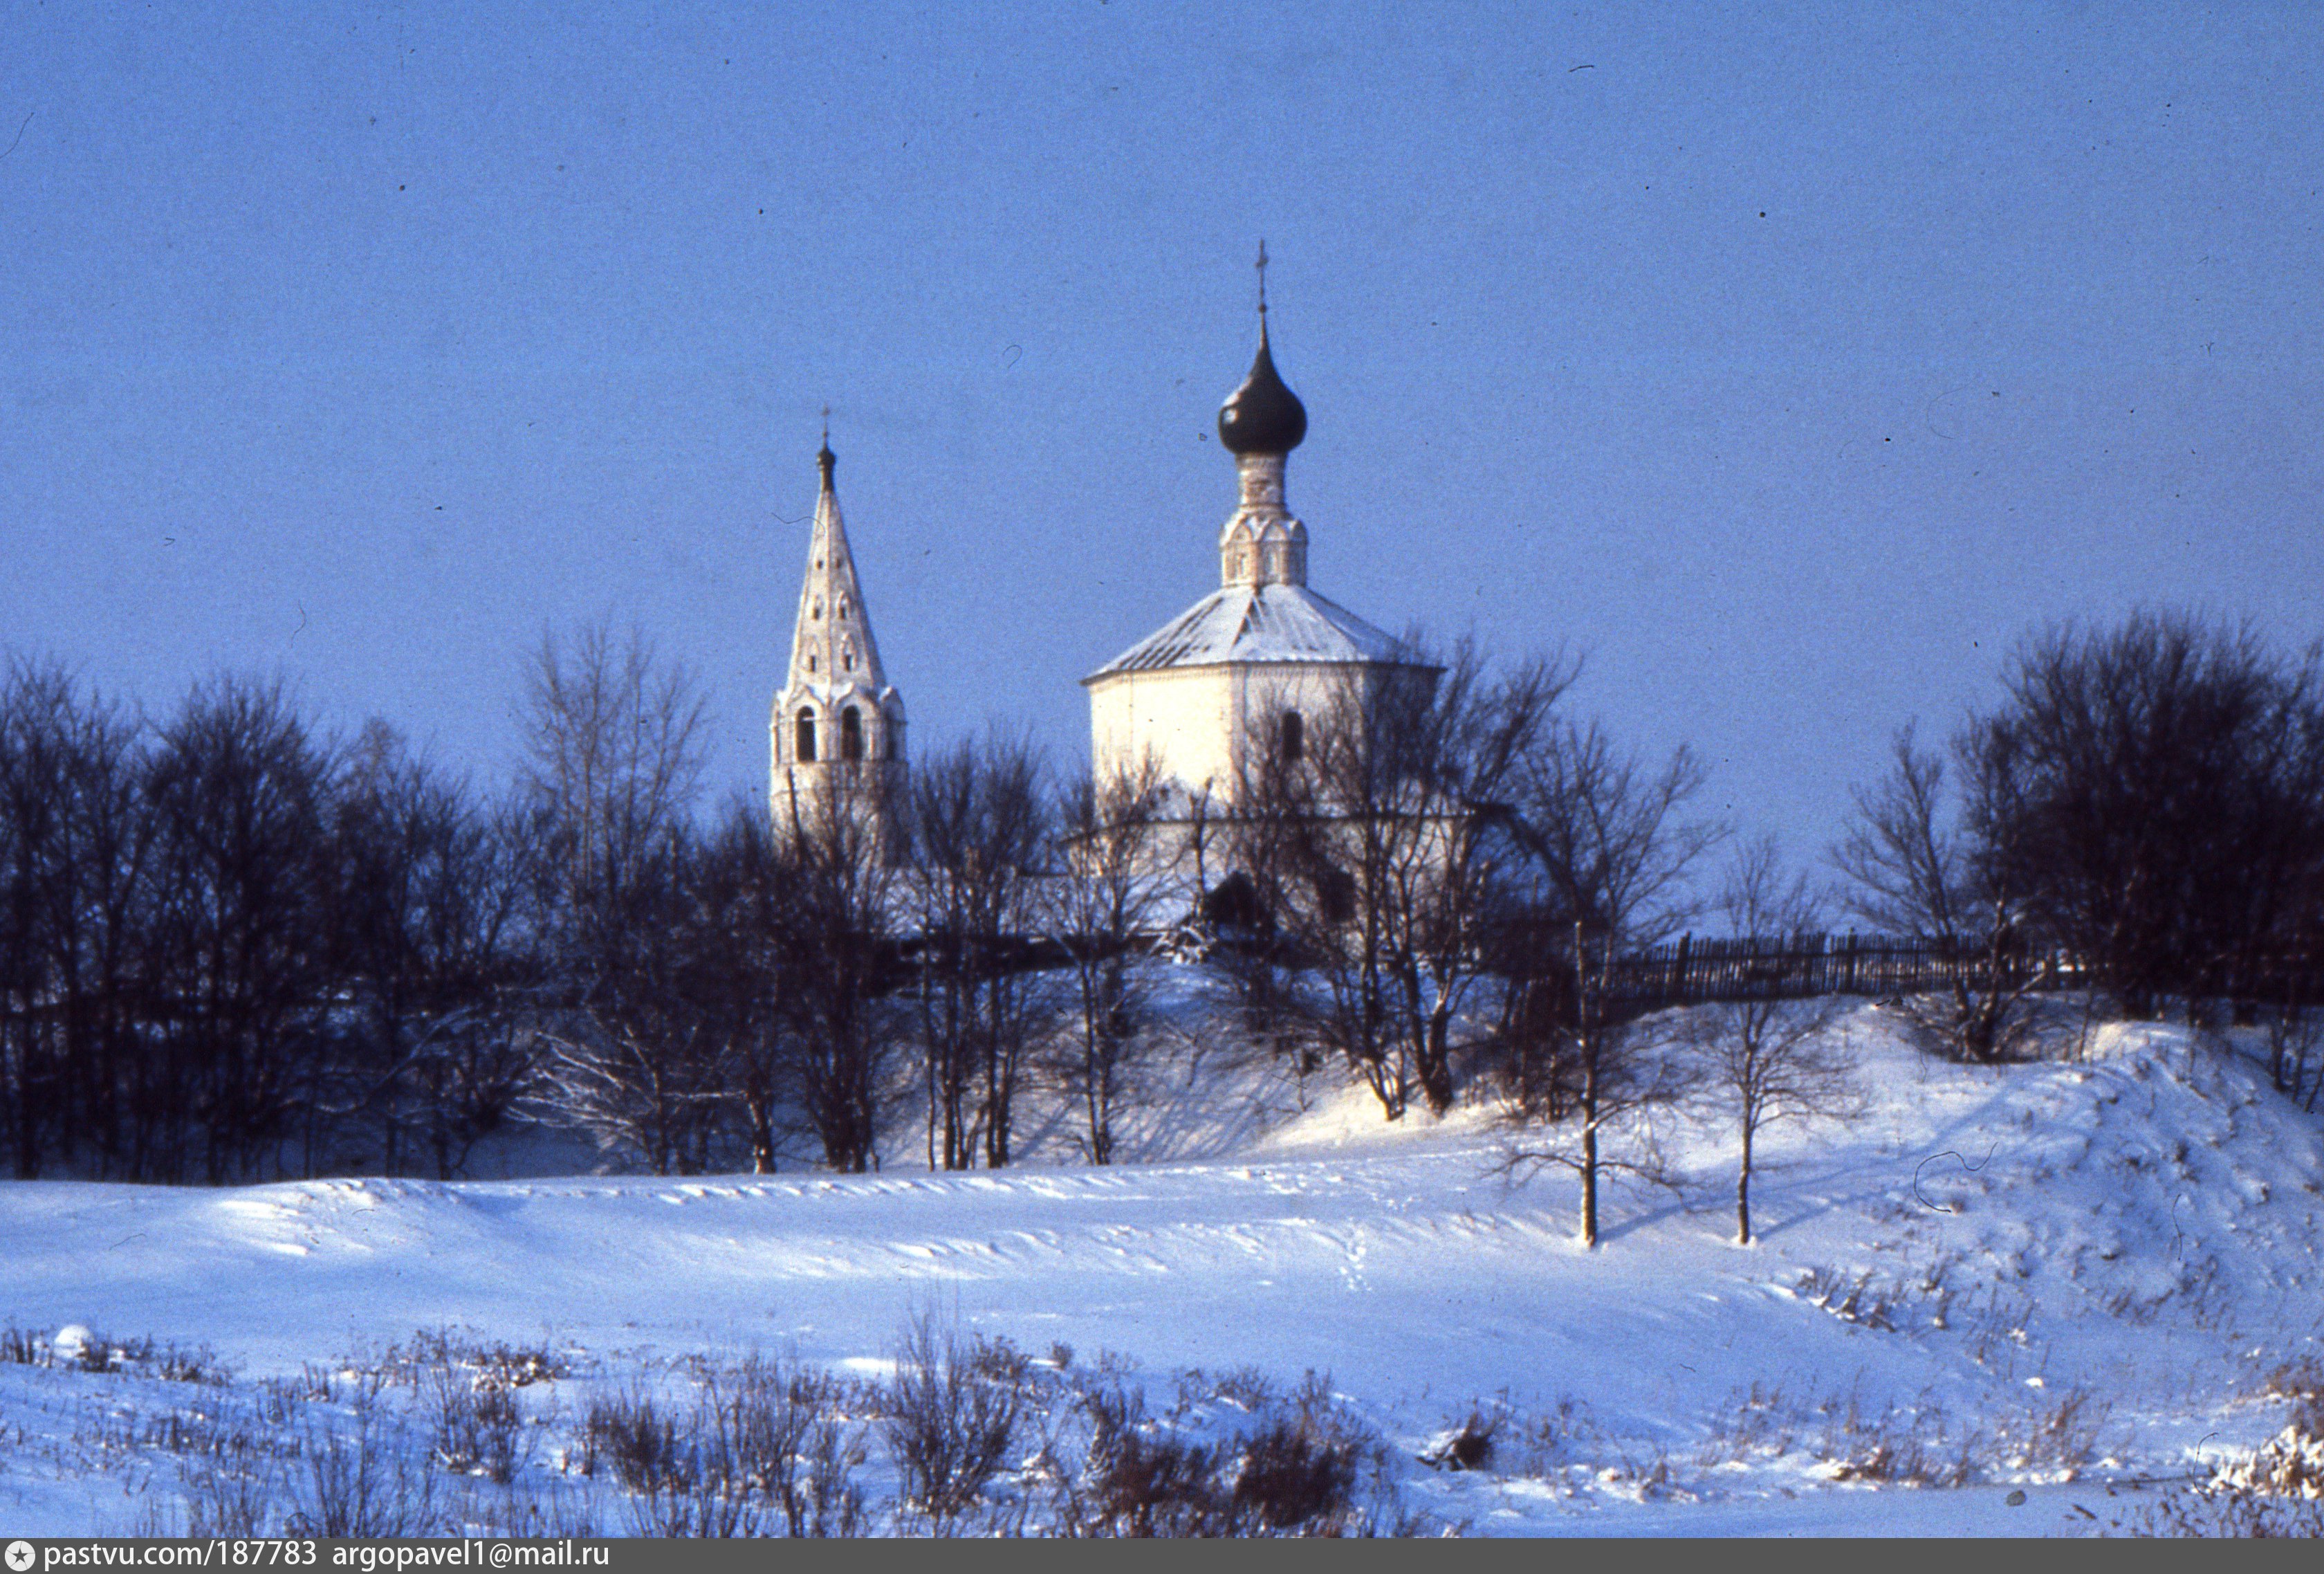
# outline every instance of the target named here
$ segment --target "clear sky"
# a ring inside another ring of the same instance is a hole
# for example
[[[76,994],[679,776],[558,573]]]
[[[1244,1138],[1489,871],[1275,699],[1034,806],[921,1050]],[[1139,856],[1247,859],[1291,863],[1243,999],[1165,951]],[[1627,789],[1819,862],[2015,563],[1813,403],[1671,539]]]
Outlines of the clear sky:
[[[1312,416],[1288,496],[1311,530],[1313,585],[1376,623],[1588,653],[1577,701],[1648,748],[1692,741],[1714,769],[1710,809],[1817,852],[1900,721],[1948,727],[2030,625],[2159,602],[2246,616],[2287,643],[2322,634],[2324,20],[2313,4],[2164,6],[1036,5],[132,6],[0,3],[0,641],[160,706],[215,669],[283,674],[337,727],[383,714],[447,763],[504,773],[521,653],[545,625],[637,621],[713,687],[716,784],[758,786],[800,578],[824,404],[869,608],[922,750],[991,718],[1028,725],[1063,764],[1086,757],[1083,676],[1216,585],[1215,536],[1235,495],[1211,421],[1250,360],[1255,245],[1267,238],[1277,359]]]

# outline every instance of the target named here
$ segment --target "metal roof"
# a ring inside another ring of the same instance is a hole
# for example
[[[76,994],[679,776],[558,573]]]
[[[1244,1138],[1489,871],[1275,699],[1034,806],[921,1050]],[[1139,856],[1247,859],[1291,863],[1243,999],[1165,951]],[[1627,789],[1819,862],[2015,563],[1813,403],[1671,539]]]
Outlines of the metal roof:
[[[1123,672],[1240,662],[1401,663],[1412,660],[1403,643],[1305,587],[1277,584],[1222,588],[1090,676],[1093,679]]]

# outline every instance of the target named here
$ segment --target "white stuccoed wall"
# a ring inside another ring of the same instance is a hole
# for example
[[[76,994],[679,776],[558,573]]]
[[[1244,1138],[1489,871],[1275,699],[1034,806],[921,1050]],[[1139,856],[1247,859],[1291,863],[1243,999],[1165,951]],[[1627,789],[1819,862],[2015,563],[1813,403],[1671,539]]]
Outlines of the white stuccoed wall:
[[[1093,765],[1101,777],[1115,770],[1130,771],[1150,751],[1166,774],[1194,792],[1208,784],[1213,802],[1231,802],[1237,764],[1265,733],[1268,718],[1294,708],[1303,714],[1312,739],[1351,681],[1369,686],[1387,681],[1397,669],[1351,663],[1281,662],[1227,663],[1185,668],[1136,671],[1107,676],[1090,684]]]

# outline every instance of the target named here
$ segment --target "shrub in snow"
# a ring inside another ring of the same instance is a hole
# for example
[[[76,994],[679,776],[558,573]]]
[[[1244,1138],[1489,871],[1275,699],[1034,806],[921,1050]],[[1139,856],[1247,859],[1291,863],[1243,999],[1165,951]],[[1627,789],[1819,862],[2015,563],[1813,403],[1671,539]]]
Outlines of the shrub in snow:
[[[1023,1358],[979,1340],[965,1343],[950,1332],[939,1332],[933,1318],[924,1314],[908,1327],[898,1353],[896,1378],[888,1392],[882,1429],[904,1479],[908,1500],[940,1534],[974,1504],[1004,1460],[1025,1407],[1012,1379],[1022,1377]]]
[[[452,1473],[480,1475],[496,1483],[507,1483],[522,1463],[527,1451],[521,1413],[512,1391],[486,1375],[475,1378],[456,1370],[438,1368],[430,1373],[429,1395],[435,1422],[435,1454],[439,1462]]]
[[[1141,1395],[1111,1382],[1085,1391],[1080,1403],[1092,1433],[1081,1470],[1067,1473],[1061,1484],[1060,1527],[1075,1535],[1107,1535],[1131,1538],[1218,1536],[1226,1532],[1230,1519],[1225,1496],[1216,1481],[1221,1461],[1216,1449],[1148,1427]]]
[[[1387,1473],[1387,1455],[1376,1438],[1331,1396],[1327,1383],[1313,1375],[1287,1398],[1268,1390],[1246,1408],[1200,1371],[1179,1375],[1180,1405],[1163,1420],[1148,1418],[1142,1392],[1111,1375],[1078,1384],[1069,1409],[1052,1416],[1040,1463],[1053,1480],[1051,1525],[1059,1535],[1121,1537],[1323,1536],[1426,1533],[1435,1523],[1404,1511]],[[1221,1401],[1256,1412],[1253,1424],[1203,1441],[1198,1410],[1208,1401]],[[1360,1495],[1367,1460],[1372,1469]]]
[[[286,1523],[286,1533],[301,1537],[371,1540],[433,1536],[442,1532],[446,1517],[435,1496],[435,1476],[417,1458],[398,1428],[368,1403],[356,1407],[355,1424],[350,1430],[318,1425],[309,1429],[298,1459],[286,1473],[294,1510]]]
[[[1288,1418],[1277,1420],[1246,1440],[1231,1497],[1235,1508],[1269,1532],[1284,1532],[1337,1517],[1347,1509],[1356,1477],[1355,1444],[1320,1438],[1308,1427]]]
[[[1480,1409],[1472,1408],[1464,1421],[1421,1456],[1422,1461],[1434,1467],[1456,1471],[1487,1469],[1492,1462],[1495,1438],[1503,1419],[1499,1414],[1489,1417]]]
[[[242,1469],[225,1463],[200,1462],[180,1468],[186,1503],[185,1535],[200,1540],[219,1537],[247,1539],[263,1536],[277,1520],[276,1489],[279,1478],[272,1469]]]
[[[2247,1458],[2218,1467],[2209,1485],[2214,1489],[2314,1500],[2324,1499],[2324,1438],[2309,1434],[2296,1424],[2290,1425]]]
[[[585,1421],[578,1468],[581,1474],[594,1477],[602,1464],[630,1491],[645,1495],[689,1485],[695,1473],[689,1451],[681,1449],[677,1419],[643,1389],[594,1400]]]
[[[23,1329],[11,1321],[0,1327],[0,1363],[32,1366],[46,1366],[51,1362],[51,1343],[36,1331]]]
[[[2118,1526],[2140,1534],[2254,1538],[2313,1538],[2324,1535],[2324,1440],[2297,1421],[2251,1454],[2218,1466],[2209,1480],[2169,1493],[2130,1526]]]

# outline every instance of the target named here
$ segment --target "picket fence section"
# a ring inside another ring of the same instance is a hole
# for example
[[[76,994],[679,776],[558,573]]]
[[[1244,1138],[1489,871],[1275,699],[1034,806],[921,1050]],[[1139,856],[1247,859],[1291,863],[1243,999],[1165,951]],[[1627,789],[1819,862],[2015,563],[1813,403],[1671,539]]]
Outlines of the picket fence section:
[[[1608,994],[1635,1009],[1714,1002],[1847,995],[1890,997],[1948,989],[1964,979],[1975,988],[2024,986],[2034,991],[2080,990],[2096,983],[2089,968],[2066,951],[2006,950],[1996,967],[1983,950],[1967,950],[1930,940],[1849,932],[1732,938],[1683,936],[1674,942],[1614,958],[1607,983]],[[2220,978],[2218,993],[2239,1002],[2305,1005],[2324,1004],[2324,954],[2288,952],[2258,959]]]

